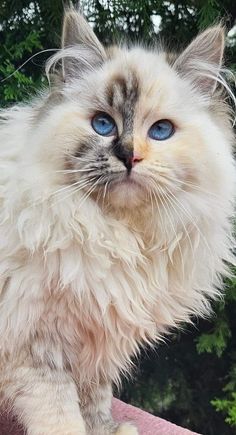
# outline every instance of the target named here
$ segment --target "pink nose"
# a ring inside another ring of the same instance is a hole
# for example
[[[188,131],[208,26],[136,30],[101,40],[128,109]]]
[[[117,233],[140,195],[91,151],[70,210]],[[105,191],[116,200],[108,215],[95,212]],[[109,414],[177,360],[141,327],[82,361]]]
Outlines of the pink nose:
[[[131,157],[132,167],[137,163],[143,160],[143,159],[140,155],[139,153],[135,152],[134,151],[133,155],[132,159]]]

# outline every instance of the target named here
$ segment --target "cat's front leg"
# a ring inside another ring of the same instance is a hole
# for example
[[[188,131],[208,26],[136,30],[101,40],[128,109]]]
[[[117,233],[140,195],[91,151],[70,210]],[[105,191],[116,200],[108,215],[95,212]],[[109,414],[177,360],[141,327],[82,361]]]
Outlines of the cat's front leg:
[[[119,423],[115,422],[112,418],[111,412],[112,394],[112,389],[110,384],[105,383],[100,385],[95,387],[95,386],[83,389],[80,393],[81,401],[81,411],[86,422],[87,430],[87,435],[138,435],[138,431],[136,427],[129,423]]]
[[[80,411],[79,400],[76,387],[69,375],[62,371],[52,369],[48,367],[35,368],[31,367],[19,367],[7,375],[8,379],[3,390],[4,396],[11,402],[16,415],[26,430],[27,435],[86,435],[85,423]]]

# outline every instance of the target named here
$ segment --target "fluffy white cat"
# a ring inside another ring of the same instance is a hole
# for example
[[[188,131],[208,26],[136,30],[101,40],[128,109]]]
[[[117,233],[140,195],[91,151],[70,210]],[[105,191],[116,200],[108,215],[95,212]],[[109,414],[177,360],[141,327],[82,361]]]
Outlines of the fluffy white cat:
[[[219,294],[232,250],[232,222],[235,187],[235,170],[232,153],[233,139],[229,108],[225,102],[225,90],[230,91],[220,72],[224,45],[224,31],[219,25],[202,33],[179,55],[170,55],[161,50],[119,47],[104,48],[82,16],[70,8],[65,14],[62,49],[48,62],[47,72],[56,72],[50,90],[31,104],[17,106],[1,112],[0,133],[0,196],[1,200],[0,223],[0,388],[3,400],[10,405],[29,435],[106,435],[114,434],[125,435],[139,433],[132,425],[114,423],[110,413],[113,383],[119,382],[120,374],[128,371],[140,346],[156,342],[181,322],[191,321],[192,315],[204,316],[210,312],[210,301]]]

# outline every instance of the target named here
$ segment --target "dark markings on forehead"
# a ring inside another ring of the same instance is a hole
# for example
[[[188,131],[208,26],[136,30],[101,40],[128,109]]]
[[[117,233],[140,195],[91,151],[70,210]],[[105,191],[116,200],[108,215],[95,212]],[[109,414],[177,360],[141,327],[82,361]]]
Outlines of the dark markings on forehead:
[[[136,75],[133,71],[126,71],[124,75],[120,74],[113,77],[111,81],[107,87],[107,101],[110,107],[114,110],[118,112],[122,115],[123,123],[123,130],[120,138],[118,139],[125,144],[130,148],[133,147],[132,141],[134,116],[136,103],[138,99],[140,90],[139,89],[139,83],[138,79]]]
[[[120,111],[122,107],[121,102],[125,100],[127,96],[127,85],[125,77],[121,76],[117,76],[112,79],[112,80],[107,87],[107,101],[110,107]]]
[[[123,75],[120,74],[113,77],[110,82],[107,86],[106,98],[109,106],[114,109],[122,113],[124,110],[124,104],[130,103],[131,104],[136,102],[138,98],[139,90],[139,82],[137,77],[135,73],[131,71],[127,71],[127,73]]]

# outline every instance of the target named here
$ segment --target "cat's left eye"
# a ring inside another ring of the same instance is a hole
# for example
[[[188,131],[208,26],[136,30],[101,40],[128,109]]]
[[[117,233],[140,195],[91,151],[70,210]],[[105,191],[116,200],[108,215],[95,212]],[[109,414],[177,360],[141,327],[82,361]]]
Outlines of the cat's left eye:
[[[116,133],[117,128],[115,122],[111,116],[105,113],[99,113],[92,118],[91,124],[95,132],[103,136],[110,136]]]
[[[173,123],[171,121],[163,119],[158,121],[151,126],[148,132],[148,136],[152,139],[160,141],[169,139],[173,134],[174,134],[175,130]]]

